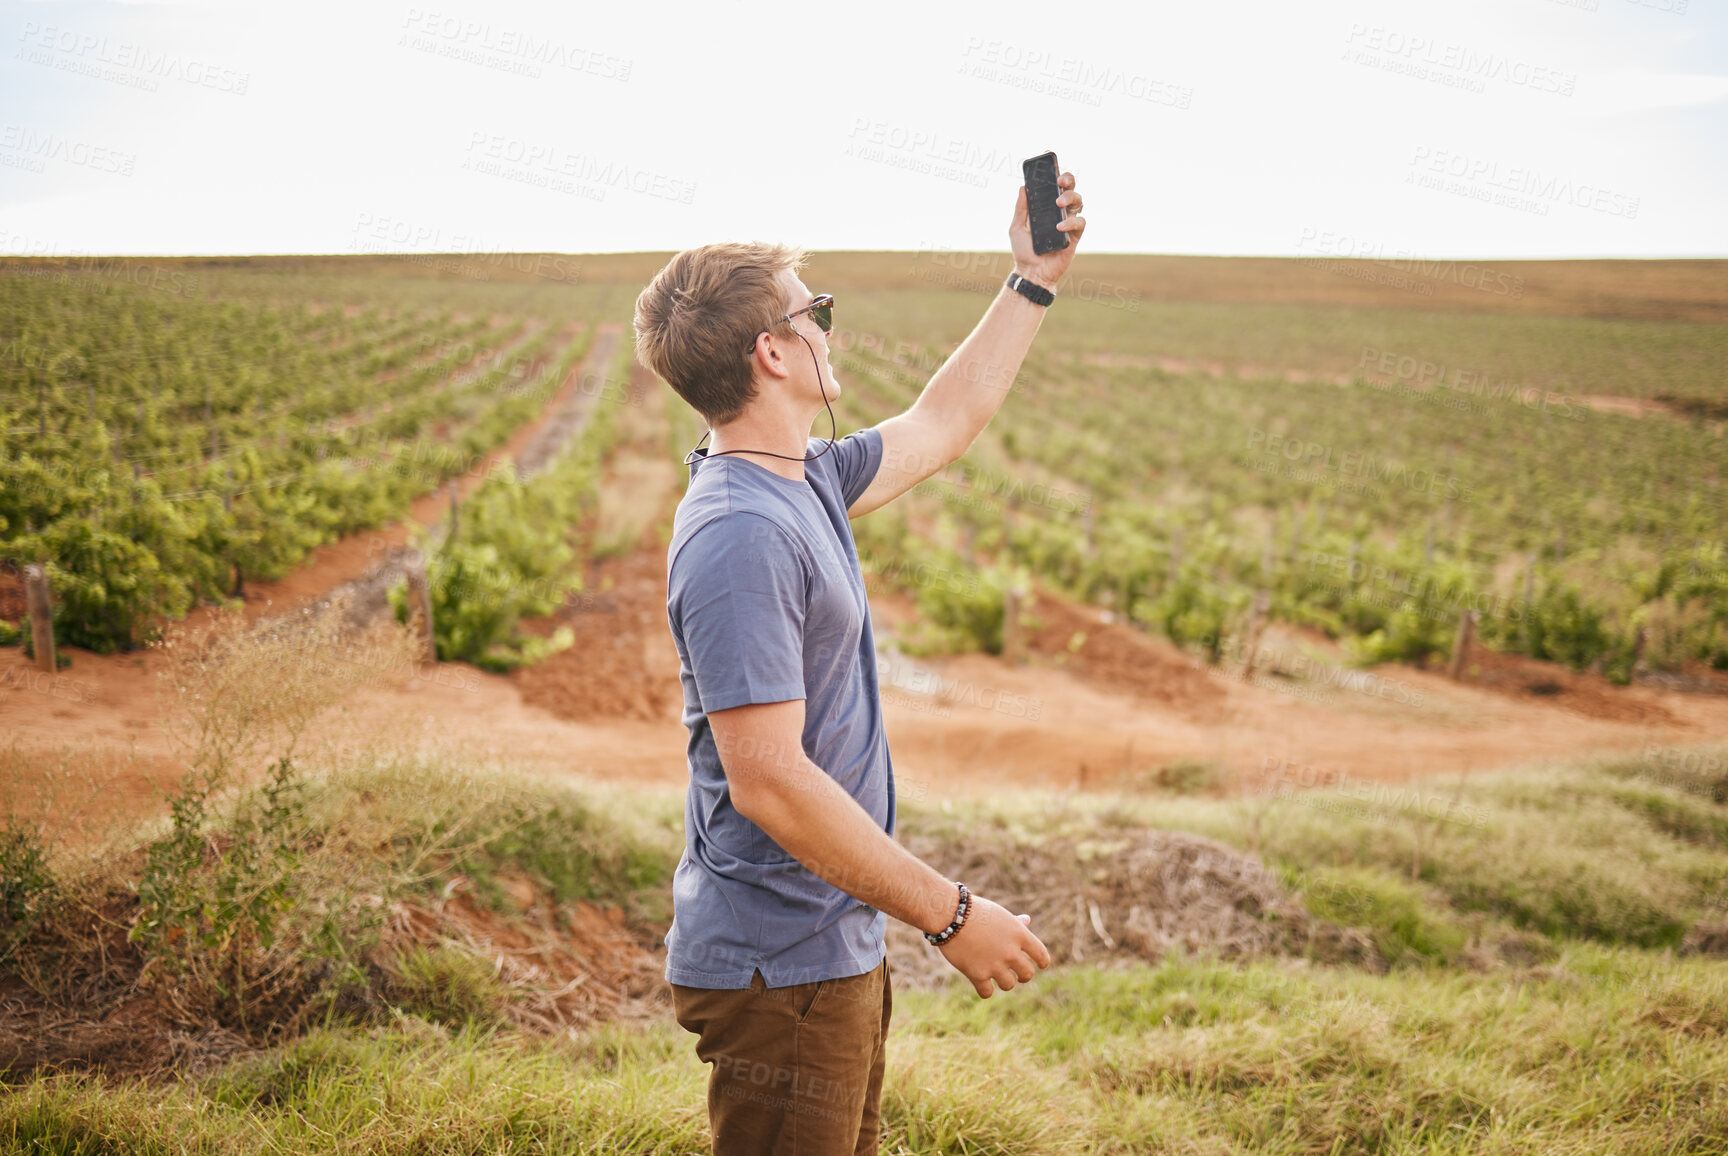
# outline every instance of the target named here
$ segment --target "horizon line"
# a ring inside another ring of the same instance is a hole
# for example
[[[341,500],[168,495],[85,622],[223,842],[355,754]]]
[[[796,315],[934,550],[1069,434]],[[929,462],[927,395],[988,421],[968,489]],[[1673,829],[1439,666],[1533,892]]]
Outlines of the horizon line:
[[[43,253],[0,252],[0,260],[54,261],[99,258],[144,258],[173,260],[271,259],[276,258],[339,258],[359,260],[376,258],[431,257],[548,256],[583,257],[673,256],[684,249],[576,250],[534,249],[474,249],[466,250],[382,250],[373,252],[307,251],[166,253],[158,252],[107,252]],[[1626,261],[1728,261],[1728,254],[1677,254],[1530,256],[1487,254],[1452,255],[1405,253],[1389,255],[1348,255],[1325,252],[1303,253],[1258,253],[1250,254],[1087,250],[1086,256],[1202,259],[1206,260],[1351,261],[1368,263],[1394,261],[1490,261],[1532,263]],[[805,249],[813,255],[956,253],[1010,255],[1004,250],[955,248],[867,249]]]

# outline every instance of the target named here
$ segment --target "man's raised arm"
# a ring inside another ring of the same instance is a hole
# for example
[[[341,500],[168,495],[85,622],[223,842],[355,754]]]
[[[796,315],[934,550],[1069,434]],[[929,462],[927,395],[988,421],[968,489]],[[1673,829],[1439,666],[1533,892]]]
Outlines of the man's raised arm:
[[[977,326],[941,366],[909,409],[878,424],[883,446],[880,468],[862,495],[847,510],[853,519],[880,507],[963,456],[1006,399],[1039,327],[1045,308],[1003,284]],[[1083,204],[1071,173],[1060,174],[1058,204],[1071,212],[1057,227],[1069,236],[1069,247],[1039,256],[1033,252],[1024,185],[1020,187],[1009,233],[1015,271],[1029,281],[1053,292],[1071,263],[1086,221],[1078,214]]]

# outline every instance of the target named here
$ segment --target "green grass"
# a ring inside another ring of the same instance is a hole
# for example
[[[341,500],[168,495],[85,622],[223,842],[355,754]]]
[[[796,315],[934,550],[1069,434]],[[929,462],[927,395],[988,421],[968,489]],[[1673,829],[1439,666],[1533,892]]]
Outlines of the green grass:
[[[1377,976],[1268,962],[1239,967],[1189,958],[1130,968],[1070,967],[989,1002],[959,991],[897,993],[883,1101],[886,1152],[1027,1153],[1138,1152],[1637,1153],[1720,1152],[1728,1142],[1728,991],[1722,964],[1576,944],[1551,969],[1512,977],[1423,970]],[[252,1153],[706,1152],[704,1073],[686,1033],[672,1025],[603,1029],[576,1041],[539,1041],[406,1019],[373,1032],[322,1032],[174,1085],[108,1084],[86,1077],[39,1078],[0,1100],[0,1142],[11,1150],[65,1153],[242,1152]]]
[[[1356,867],[1311,869],[1307,872],[1288,870],[1289,883],[1303,891],[1309,912],[1347,927],[1367,928],[1380,955],[1393,967],[1412,962],[1454,962],[1468,941],[1467,930],[1456,920],[1445,916],[1443,902],[1436,904],[1433,892],[1385,872]]]
[[[168,1087],[105,1084],[81,1078],[42,1080],[11,1093],[0,1108],[0,1144],[11,1150],[56,1153],[278,1152],[365,1153],[574,1152],[692,1153],[706,1150],[706,1120],[699,1067],[669,1031],[604,1035],[577,1048],[441,1027],[406,1017],[398,1026],[369,1033],[320,1030],[285,1047],[227,1065],[213,1076]]]
[[[1651,749],[1640,755],[1376,790],[1355,786],[1283,796],[1080,795],[1027,791],[903,808],[903,830],[992,852],[1069,837],[1096,847],[1143,825],[1199,833],[1262,855],[1318,918],[1364,931],[1385,967],[1339,967],[1287,956],[1233,962],[1187,954],[1058,966],[1020,989],[980,1002],[958,975],[937,991],[898,987],[883,1097],[884,1153],[1579,1153],[1718,1153],[1728,1149],[1728,961],[1687,952],[1690,932],[1728,918],[1728,848],[1710,791],[1722,752]],[[71,1153],[385,1153],[706,1152],[705,1073],[689,1035],[668,1019],[549,1037],[509,1028],[491,962],[448,945],[409,952],[393,968],[382,1018],[336,1023],[165,1081],[16,1071],[0,1106],[0,1151]],[[384,759],[322,779],[307,824],[398,864],[405,848],[462,845],[470,852],[455,865],[477,883],[526,877],[558,895],[631,905],[638,918],[653,918],[679,847],[677,795],[479,771],[432,759]]]
[[[453,871],[465,876],[483,906],[502,913],[516,910],[500,879],[524,878],[563,905],[581,900],[621,907],[642,920],[670,919],[670,879],[682,848],[682,808],[671,798],[584,783],[578,790],[568,779],[509,772],[496,767],[471,767],[433,756],[388,756],[313,778],[314,798],[306,826],[312,840],[322,845],[341,838],[357,858],[362,839],[371,838],[378,870],[414,873],[423,892],[439,891]]]

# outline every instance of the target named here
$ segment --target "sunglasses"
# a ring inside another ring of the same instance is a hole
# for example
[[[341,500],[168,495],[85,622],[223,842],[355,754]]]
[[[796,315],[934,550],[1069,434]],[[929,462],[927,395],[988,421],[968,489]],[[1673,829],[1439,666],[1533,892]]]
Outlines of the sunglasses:
[[[827,333],[831,332],[834,295],[825,293],[816,296],[810,304],[796,311],[783,315],[782,320],[789,323],[794,318],[808,311],[822,332]],[[752,352],[755,348],[754,343],[745,352]]]

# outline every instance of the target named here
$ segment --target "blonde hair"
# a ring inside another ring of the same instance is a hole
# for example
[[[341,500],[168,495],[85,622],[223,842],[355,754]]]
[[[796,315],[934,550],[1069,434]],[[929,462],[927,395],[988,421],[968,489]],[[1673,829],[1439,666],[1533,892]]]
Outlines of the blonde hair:
[[[747,350],[763,330],[790,341],[792,326],[780,319],[790,310],[779,275],[786,270],[801,271],[809,255],[801,248],[758,242],[721,242],[685,250],[670,259],[637,298],[633,323],[637,356],[715,428],[736,419],[756,396]]]

